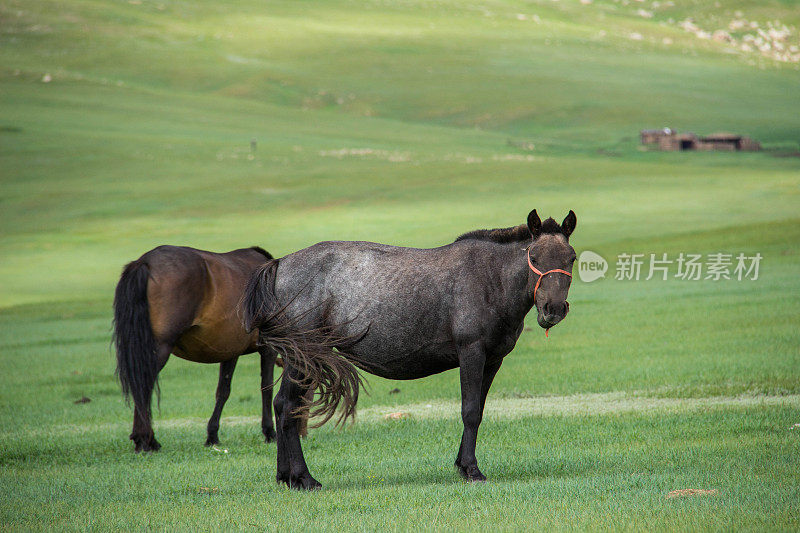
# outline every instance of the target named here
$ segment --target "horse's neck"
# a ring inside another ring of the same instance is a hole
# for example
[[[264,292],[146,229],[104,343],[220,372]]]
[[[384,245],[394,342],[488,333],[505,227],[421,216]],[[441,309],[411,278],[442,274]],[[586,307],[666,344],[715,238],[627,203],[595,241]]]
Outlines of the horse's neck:
[[[509,318],[515,318],[522,320],[531,309],[533,305],[533,285],[531,281],[530,270],[527,263],[526,248],[527,243],[517,243],[503,244],[502,261],[499,274],[503,277],[503,292],[501,305]]]

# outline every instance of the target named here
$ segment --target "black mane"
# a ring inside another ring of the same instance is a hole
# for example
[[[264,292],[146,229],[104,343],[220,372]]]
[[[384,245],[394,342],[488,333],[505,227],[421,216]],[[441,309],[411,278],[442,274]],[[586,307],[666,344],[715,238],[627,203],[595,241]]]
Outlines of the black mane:
[[[480,229],[465,233],[458,237],[455,241],[470,240],[486,240],[500,243],[521,242],[525,240],[530,239],[531,235],[526,225],[520,225],[507,228],[487,229]]]
[[[486,229],[482,229],[476,230],[463,234],[456,239],[456,242],[464,240],[482,240],[500,243],[522,242],[531,239],[531,233],[525,224],[508,228]],[[564,234],[561,226],[552,218],[548,218],[542,224],[540,234]]]

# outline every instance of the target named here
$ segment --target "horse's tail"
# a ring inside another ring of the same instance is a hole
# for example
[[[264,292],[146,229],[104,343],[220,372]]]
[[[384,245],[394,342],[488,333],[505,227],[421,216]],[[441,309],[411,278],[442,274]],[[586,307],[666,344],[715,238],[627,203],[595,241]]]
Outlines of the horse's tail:
[[[140,259],[127,264],[116,287],[114,302],[114,326],[113,341],[115,345],[117,363],[116,374],[120,382],[124,396],[128,400],[132,397],[136,406],[144,410],[141,415],[146,416],[149,412],[152,390],[157,384],[158,370],[157,343],[151,326],[147,296],[147,285],[149,277],[149,269],[147,264]]]
[[[281,355],[286,366],[298,371],[297,381],[305,388],[318,392],[316,399],[308,401],[298,410],[297,415],[308,409],[311,417],[323,417],[314,427],[319,427],[332,418],[341,403],[343,409],[336,424],[355,416],[357,400],[362,381],[357,369],[347,354],[336,349],[352,343],[355,339],[337,336],[331,327],[311,329],[300,325],[308,312],[292,317],[288,316],[287,308],[291,301],[281,306],[275,292],[275,282],[279,260],[271,260],[258,268],[248,282],[242,301],[245,327],[247,331],[259,328],[259,343],[268,346]]]

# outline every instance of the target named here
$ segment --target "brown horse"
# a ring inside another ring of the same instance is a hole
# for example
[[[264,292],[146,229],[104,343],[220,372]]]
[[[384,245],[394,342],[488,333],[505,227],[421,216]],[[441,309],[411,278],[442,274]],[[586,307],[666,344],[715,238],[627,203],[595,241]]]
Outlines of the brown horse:
[[[134,441],[136,451],[157,451],[160,447],[152,430],[151,409],[152,390],[157,386],[157,377],[171,353],[186,360],[203,363],[221,363],[214,411],[207,427],[207,445],[217,444],[219,424],[222,409],[229,396],[232,377],[239,356],[258,351],[261,357],[262,431],[268,443],[275,439],[275,431],[272,416],[272,392],[275,352],[267,348],[257,346],[257,332],[245,333],[238,311],[238,306],[247,281],[256,269],[273,257],[259,246],[223,253],[216,253],[185,247],[159,246],[126,266],[116,288],[114,303],[114,338],[117,360],[117,374],[126,398],[132,397],[134,402],[133,430],[129,438]]]

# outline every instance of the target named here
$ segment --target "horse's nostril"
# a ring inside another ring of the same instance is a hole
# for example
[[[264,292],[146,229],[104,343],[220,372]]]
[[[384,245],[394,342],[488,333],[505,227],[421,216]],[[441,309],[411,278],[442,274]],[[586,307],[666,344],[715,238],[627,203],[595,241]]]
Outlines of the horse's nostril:
[[[563,302],[548,302],[544,303],[542,307],[542,311],[545,317],[549,320],[551,320],[555,318],[559,319],[563,318],[567,314],[569,307],[567,301]]]

